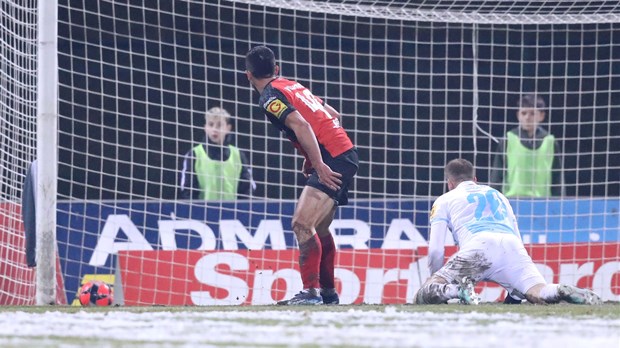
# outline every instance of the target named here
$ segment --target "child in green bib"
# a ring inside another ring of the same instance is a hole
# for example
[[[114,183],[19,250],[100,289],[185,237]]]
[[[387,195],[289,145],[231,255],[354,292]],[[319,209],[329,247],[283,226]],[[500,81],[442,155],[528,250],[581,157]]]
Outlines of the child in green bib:
[[[518,103],[517,119],[520,125],[506,133],[506,137],[499,142],[493,161],[490,178],[490,182],[493,187],[504,193],[505,197],[538,197],[561,196],[563,191],[562,164],[559,143],[553,135],[540,126],[546,115],[546,103],[540,96],[529,94],[523,96]]]
[[[223,108],[215,107],[208,110],[205,116],[205,142],[196,145],[185,154],[180,179],[180,197],[184,199],[195,199],[227,201],[249,197],[256,187],[252,177],[247,158],[243,152],[229,142],[229,135],[232,130],[231,115]]]

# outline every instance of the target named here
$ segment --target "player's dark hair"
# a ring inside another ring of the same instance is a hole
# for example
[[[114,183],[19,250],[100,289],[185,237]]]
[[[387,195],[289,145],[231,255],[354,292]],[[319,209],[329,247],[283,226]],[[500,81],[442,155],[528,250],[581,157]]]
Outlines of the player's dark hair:
[[[475,171],[474,167],[472,163],[465,159],[458,158],[453,160],[449,161],[445,168],[445,173],[446,177],[456,183],[459,183],[465,181],[469,181],[474,180],[475,176]]]
[[[543,110],[546,108],[546,104],[543,98],[535,95],[533,94],[526,94],[521,97],[518,102],[517,106],[520,108],[536,109]]]
[[[267,78],[273,76],[275,73],[275,67],[276,65],[275,56],[272,50],[265,46],[256,46],[251,49],[246,55],[246,69],[251,72],[254,77],[259,78]]]

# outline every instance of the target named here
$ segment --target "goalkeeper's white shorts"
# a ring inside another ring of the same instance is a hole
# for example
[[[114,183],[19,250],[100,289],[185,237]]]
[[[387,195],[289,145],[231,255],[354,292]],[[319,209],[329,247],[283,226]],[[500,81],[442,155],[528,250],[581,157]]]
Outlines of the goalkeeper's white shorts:
[[[489,281],[496,282],[507,290],[512,295],[523,299],[523,295],[536,284],[546,284],[545,280],[527,252],[519,238],[511,234],[483,232],[474,235],[470,241],[449,259],[446,263],[436,274],[450,283],[457,283],[465,276],[471,277],[476,281]]]

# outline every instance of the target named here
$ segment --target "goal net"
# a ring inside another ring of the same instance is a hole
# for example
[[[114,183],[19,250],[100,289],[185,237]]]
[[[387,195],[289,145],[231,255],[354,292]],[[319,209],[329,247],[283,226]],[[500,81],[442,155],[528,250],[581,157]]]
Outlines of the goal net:
[[[19,199],[21,195],[24,173],[35,153],[36,145],[36,55],[37,21],[35,1],[24,1],[16,3],[2,0],[0,9],[1,13],[0,56],[1,73],[0,84],[0,138],[2,188],[0,204],[0,304],[13,305],[34,304],[35,287],[34,286],[35,274],[26,264],[25,243]]]
[[[426,251],[430,205],[446,190],[442,168],[450,159],[462,157],[475,163],[478,181],[491,184],[508,193],[507,145],[515,133],[519,144],[519,111],[535,108],[541,118],[536,137],[553,160],[545,192],[516,193],[510,197],[527,247],[546,279],[595,289],[605,300],[620,301],[620,221],[620,5],[615,1],[207,1],[80,1],[58,0],[58,130],[58,170],[57,244],[66,297],[71,303],[80,284],[94,278],[115,284],[116,302],[131,305],[271,304],[301,290],[295,238],[290,226],[296,200],[303,188],[302,157],[268,122],[258,107],[258,97],[244,74],[246,52],[256,44],[273,48],[283,76],[300,82],[341,112],[343,125],[360,153],[360,168],[350,192],[350,204],[339,207],[331,228],[338,250],[335,273],[342,303],[408,303],[428,274]],[[27,46],[37,34],[18,31],[32,11],[3,1],[3,10],[13,26],[3,25],[2,62],[11,68],[2,76],[3,140],[3,229],[20,239],[19,200],[27,164],[35,157],[33,53]],[[215,106],[231,114],[232,130],[226,139],[240,150],[253,179],[230,199],[206,200],[188,186],[194,183],[195,159],[202,148],[208,157],[213,145],[207,145],[205,125]],[[502,300],[505,292],[489,283],[478,286],[486,301]],[[1,264],[14,262],[3,250],[16,249],[3,247]],[[20,263],[19,274],[28,273]]]
[[[0,114],[0,166],[2,173],[0,200],[0,305],[28,305],[35,304],[36,281],[37,275],[34,268],[36,263],[35,248],[36,239],[33,234],[27,238],[24,230],[35,231],[34,208],[22,207],[21,203],[24,196],[35,196],[36,190],[34,183],[24,190],[24,183],[26,174],[36,156],[37,142],[37,78],[38,42],[37,23],[39,18],[37,14],[37,1],[32,0],[10,1],[1,0],[0,5],[1,20],[0,31]],[[66,303],[61,276],[55,283],[52,273],[48,287],[57,289],[55,298],[51,298],[49,302]],[[52,270],[59,265],[57,259],[51,263]],[[29,216],[28,221],[23,222],[23,216]],[[31,173],[37,172],[33,167]]]

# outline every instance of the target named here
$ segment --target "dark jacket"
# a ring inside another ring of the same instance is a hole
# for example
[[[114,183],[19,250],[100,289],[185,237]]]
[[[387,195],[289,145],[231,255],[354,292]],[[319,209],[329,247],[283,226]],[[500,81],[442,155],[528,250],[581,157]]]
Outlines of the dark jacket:
[[[36,267],[36,190],[35,192],[37,173],[37,162],[35,159],[30,165],[27,171],[22,188],[21,207],[22,218],[24,227],[25,237],[26,259],[27,265],[30,267]]]

